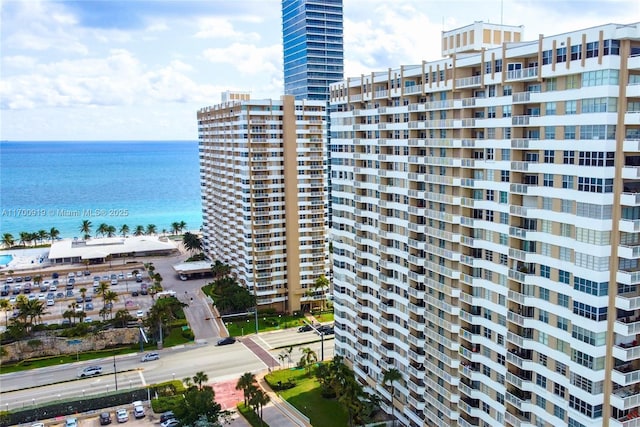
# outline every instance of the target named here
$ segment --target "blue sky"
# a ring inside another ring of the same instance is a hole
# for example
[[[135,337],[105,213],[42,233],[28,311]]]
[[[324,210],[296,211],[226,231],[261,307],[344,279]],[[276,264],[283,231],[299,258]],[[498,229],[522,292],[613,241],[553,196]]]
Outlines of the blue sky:
[[[0,6],[0,140],[133,140],[197,139],[196,112],[199,108],[219,103],[222,90],[250,91],[253,98],[277,98],[283,93],[280,0],[92,0],[70,1],[2,0]],[[636,0],[467,0],[344,0],[345,62],[346,77],[440,58],[440,35],[442,30],[463,26],[481,20],[512,25],[525,25],[525,39],[536,40],[539,34],[550,35],[611,22],[628,23],[640,21],[640,3]]]

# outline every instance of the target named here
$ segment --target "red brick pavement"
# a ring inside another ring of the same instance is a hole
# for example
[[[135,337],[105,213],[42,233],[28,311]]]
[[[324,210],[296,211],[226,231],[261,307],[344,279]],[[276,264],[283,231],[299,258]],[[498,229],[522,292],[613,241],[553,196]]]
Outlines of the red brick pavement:
[[[237,390],[235,389],[238,379],[224,381],[211,384],[215,393],[215,401],[221,405],[223,410],[235,410],[237,403],[244,401],[243,400],[243,394],[242,390]]]

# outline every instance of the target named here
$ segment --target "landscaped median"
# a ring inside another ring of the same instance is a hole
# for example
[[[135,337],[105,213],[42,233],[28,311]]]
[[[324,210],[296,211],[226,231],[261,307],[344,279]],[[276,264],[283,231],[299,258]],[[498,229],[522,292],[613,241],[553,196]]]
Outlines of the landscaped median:
[[[383,420],[385,416],[378,406],[378,398],[365,392],[356,380],[352,370],[345,365],[341,357],[335,357],[331,362],[323,363],[314,363],[312,354],[307,353],[309,363],[295,368],[274,371],[265,376],[266,381],[273,391],[303,414],[309,418],[310,424],[316,427],[327,427],[359,425]]]

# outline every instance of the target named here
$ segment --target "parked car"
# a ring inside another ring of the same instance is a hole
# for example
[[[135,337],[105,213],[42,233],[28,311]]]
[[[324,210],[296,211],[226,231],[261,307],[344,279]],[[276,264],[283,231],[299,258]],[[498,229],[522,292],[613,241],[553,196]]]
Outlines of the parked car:
[[[93,304],[90,302],[85,304],[85,310],[90,311],[88,310],[93,310],[94,308]]]
[[[78,423],[76,418],[67,418],[65,421],[65,427],[78,427]]]
[[[109,412],[102,412],[99,417],[100,426],[101,425],[106,425],[111,424],[112,420],[111,421],[111,416]]]
[[[160,417],[160,421],[161,423],[166,421],[170,419],[174,419],[175,417],[174,412],[172,411],[167,411],[163,413],[162,413]]]
[[[127,410],[123,408],[120,408],[116,410],[116,418],[118,422],[119,423],[123,423],[128,421],[128,414]]]
[[[161,422],[160,426],[163,427],[176,427],[180,425],[180,423],[177,419],[173,418],[174,419],[169,419],[163,422]]]
[[[142,401],[134,401],[133,404],[133,414],[136,419],[143,418],[145,417],[145,414],[143,405]]]
[[[55,272],[53,272],[51,277],[53,278],[51,279],[58,279],[59,277],[59,273]]]
[[[138,291],[132,291],[131,295],[132,297],[136,297],[140,295],[139,294]]]
[[[232,344],[236,342],[236,339],[233,337],[226,337],[217,341],[217,345],[220,346]]]
[[[156,352],[151,352],[146,354],[141,358],[142,363],[143,362],[152,361],[160,359],[159,358],[159,354]]]
[[[48,306],[54,306],[55,304],[55,303],[54,299],[47,299],[46,304]]]
[[[99,375],[101,374],[103,370],[101,366],[88,366],[83,369],[78,375],[78,377],[83,378],[89,376]]]
[[[313,329],[310,325],[306,324],[298,328],[298,332],[305,332],[313,330]]]

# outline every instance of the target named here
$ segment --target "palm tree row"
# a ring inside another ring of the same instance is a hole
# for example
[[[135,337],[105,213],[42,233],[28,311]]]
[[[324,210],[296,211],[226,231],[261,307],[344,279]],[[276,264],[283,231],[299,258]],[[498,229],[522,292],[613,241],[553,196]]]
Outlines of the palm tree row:
[[[58,237],[60,233],[58,229],[54,227],[49,230],[39,230],[35,232],[26,232],[24,231],[19,233],[19,239],[18,243],[23,246],[29,245],[42,244],[46,240],[50,240],[52,242]],[[8,248],[13,247],[16,243],[15,237],[10,233],[4,233],[2,237],[2,245]]]
[[[27,335],[29,335],[33,326],[39,322],[44,314],[47,314],[44,302],[36,299],[30,300],[23,295],[19,295],[17,298],[15,307],[18,311],[17,317],[13,318],[14,326],[24,330]]]
[[[244,398],[244,405],[253,408],[254,412],[258,415],[262,424],[263,418],[263,408],[270,400],[268,394],[263,391],[258,385],[255,375],[249,372],[245,372],[239,379],[236,385],[236,390],[242,390]]]
[[[11,233],[3,233],[1,243],[5,248],[9,248],[13,247],[17,244],[24,246],[33,246],[37,244],[43,244],[47,239],[52,243],[60,236],[60,232],[55,226],[47,230],[42,229],[34,232],[23,231],[19,232],[19,237],[15,236]],[[131,234],[135,236],[158,234],[158,229],[155,224],[141,225],[137,225],[132,229],[126,224],[121,225],[119,228],[102,222],[95,230],[95,236],[108,237],[112,237],[119,235],[125,237]],[[79,228],[85,240],[92,237],[93,225],[90,220],[83,220]],[[170,226],[171,234],[180,234],[186,229],[187,225],[185,221],[175,221]],[[163,234],[168,233],[167,229],[162,229]]]

